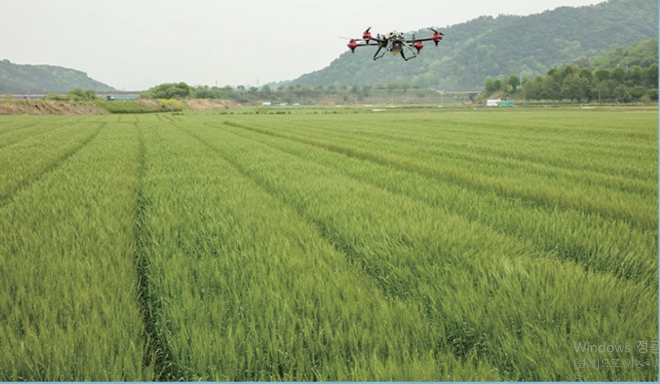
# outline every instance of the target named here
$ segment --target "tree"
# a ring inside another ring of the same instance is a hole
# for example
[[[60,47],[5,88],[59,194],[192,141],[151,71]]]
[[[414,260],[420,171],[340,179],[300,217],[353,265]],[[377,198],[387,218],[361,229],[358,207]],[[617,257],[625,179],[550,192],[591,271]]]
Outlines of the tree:
[[[86,96],[85,91],[81,88],[73,88],[75,89],[71,89],[67,94],[67,97],[72,100],[77,101],[79,101],[86,100]]]
[[[562,81],[566,78],[579,73],[579,68],[575,65],[568,65],[561,70],[559,71],[559,75]]]
[[[97,96],[95,91],[90,89],[84,90],[81,88],[74,88],[68,92],[65,99],[81,102],[79,101],[91,101],[96,100]]]
[[[370,85],[366,84],[362,86],[362,91],[364,96],[367,97],[370,95],[370,90],[371,92],[372,86]]]
[[[153,99],[170,99],[175,98],[179,99],[194,96],[194,90],[184,82],[178,83],[166,83],[153,87],[146,91],[142,93],[142,97]]]
[[[541,99],[561,100],[563,98],[561,92],[561,88],[562,84],[560,76],[557,70],[554,71],[550,70],[548,75],[543,79],[542,84],[542,90]]]
[[[630,89],[629,92],[633,100],[638,100],[642,98],[646,92],[646,89],[642,86],[640,85],[636,85]]]
[[[525,95],[525,98],[530,99],[537,99],[537,100],[542,98],[542,88],[543,78],[539,75],[533,80],[528,81],[524,82],[522,88]]]
[[[632,97],[631,95],[623,84],[619,84],[621,85],[616,86],[613,93],[615,98],[620,102],[628,102],[632,101]]]
[[[184,83],[178,83],[168,88],[166,94],[166,99],[181,99],[185,98],[190,95],[191,91],[190,87]]]
[[[658,74],[659,68],[657,63],[655,63],[648,68],[646,72],[645,79],[646,77],[646,84],[650,87],[654,88],[658,88]]]
[[[590,82],[591,81],[592,81],[594,77],[592,71],[588,68],[582,68],[580,71],[579,75],[580,77],[585,79]]]
[[[615,83],[617,85],[622,84],[625,80],[625,71],[622,67],[618,66],[611,72],[610,77]]]
[[[85,94],[86,100],[92,101],[96,99],[97,97],[97,95],[95,91],[91,89],[89,89],[85,91]]]
[[[606,69],[604,69],[600,68],[602,69],[597,69],[594,73],[595,77],[597,78],[599,82],[602,82],[610,79],[610,71]]]
[[[560,90],[561,98],[566,98],[578,102],[586,98],[588,89],[588,81],[584,78],[580,77],[575,74],[572,74],[565,78],[563,82]]]
[[[494,79],[489,77],[486,81],[486,90],[488,93],[492,93],[496,92],[500,90],[502,85],[501,80],[497,79]]]
[[[70,100],[65,96],[63,96],[56,93],[50,93],[43,97],[43,100],[61,101],[65,101]]]
[[[597,88],[599,93],[599,101],[603,99],[613,99],[614,97],[614,91],[616,87],[616,86],[613,80],[609,79],[599,83]]]
[[[630,76],[630,80],[631,80],[633,86],[640,85],[642,84],[643,75],[643,71],[641,67],[639,65],[635,65],[632,69]]]
[[[508,84],[512,89],[514,93],[520,85],[520,78],[514,74],[513,74],[509,77],[508,82]]]

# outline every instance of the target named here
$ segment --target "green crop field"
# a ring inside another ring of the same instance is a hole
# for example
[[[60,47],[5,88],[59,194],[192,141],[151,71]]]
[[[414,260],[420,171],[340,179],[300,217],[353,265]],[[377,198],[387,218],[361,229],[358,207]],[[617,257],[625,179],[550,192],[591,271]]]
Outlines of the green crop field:
[[[296,110],[290,114],[275,114],[276,110],[261,109],[231,113],[76,116],[0,116],[0,381],[84,380],[343,381],[655,381],[658,377],[658,116],[656,110],[592,110],[568,109],[384,111],[340,109]]]

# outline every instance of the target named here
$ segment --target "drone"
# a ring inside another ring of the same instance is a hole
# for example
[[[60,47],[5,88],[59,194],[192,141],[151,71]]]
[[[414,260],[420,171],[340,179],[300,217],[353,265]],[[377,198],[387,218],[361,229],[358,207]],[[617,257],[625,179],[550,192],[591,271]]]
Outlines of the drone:
[[[362,39],[351,39],[347,45],[353,54],[356,48],[368,46],[378,46],[373,58],[374,61],[382,58],[387,51],[393,55],[400,54],[405,61],[416,58],[424,46],[423,41],[434,41],[436,48],[441,40],[442,41],[444,34],[432,28],[428,28],[435,33],[430,38],[416,39],[414,33],[411,40],[406,39],[403,33],[393,31],[384,35],[377,34],[374,38],[370,32],[371,26],[363,34]],[[404,54],[406,47],[412,55],[408,57]],[[380,53],[383,48],[386,50]]]

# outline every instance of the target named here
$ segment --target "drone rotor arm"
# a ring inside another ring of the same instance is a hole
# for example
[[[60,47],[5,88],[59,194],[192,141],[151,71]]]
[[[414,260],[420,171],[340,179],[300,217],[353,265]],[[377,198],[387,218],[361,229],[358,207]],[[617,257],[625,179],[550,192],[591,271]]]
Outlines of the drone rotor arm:
[[[357,47],[361,47],[376,46],[373,44],[363,43],[359,43],[356,45],[356,49]]]

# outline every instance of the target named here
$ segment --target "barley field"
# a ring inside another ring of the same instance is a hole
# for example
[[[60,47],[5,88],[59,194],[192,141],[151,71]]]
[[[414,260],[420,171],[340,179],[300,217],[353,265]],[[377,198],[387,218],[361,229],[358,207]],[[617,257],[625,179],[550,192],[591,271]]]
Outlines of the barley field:
[[[272,381],[655,381],[658,377],[658,119],[657,110],[524,109],[520,110],[386,111],[335,109],[279,111],[259,109],[206,113],[81,116],[4,116],[0,125],[0,381],[149,381],[153,380]]]

